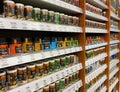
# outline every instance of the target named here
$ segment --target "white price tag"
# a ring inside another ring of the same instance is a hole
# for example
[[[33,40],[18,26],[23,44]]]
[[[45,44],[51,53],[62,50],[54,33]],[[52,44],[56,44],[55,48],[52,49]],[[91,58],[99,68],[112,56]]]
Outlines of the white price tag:
[[[54,78],[51,76],[50,78],[50,82],[53,83],[54,82]]]
[[[70,74],[69,70],[66,70],[66,74],[69,75]]]
[[[0,28],[4,28],[4,26],[3,21],[0,21]]]
[[[27,23],[23,23],[22,21],[21,26],[22,24],[22,29],[25,29],[23,30],[28,29],[27,27]]]
[[[69,69],[71,70],[71,73],[73,73],[73,68]]]
[[[35,61],[35,59],[34,54],[31,54],[30,57],[31,57],[31,61]]]
[[[43,85],[46,86],[47,84],[47,82],[45,78],[43,81]]]
[[[18,63],[19,63],[23,62],[22,57],[21,55],[17,57],[18,61]]]
[[[60,75],[58,74],[56,74],[57,81],[58,80],[60,79]]]
[[[28,92],[32,92],[30,88],[31,87],[26,87],[26,91]]]
[[[39,84],[37,83],[35,85],[37,90],[39,88]]]
[[[1,63],[2,68],[4,66],[8,66],[10,64],[6,63],[9,61],[7,59],[3,59],[2,58]]]
[[[64,72],[60,73],[62,74],[62,77],[66,77],[65,76]]]
[[[11,23],[10,21],[11,28],[16,29],[17,29],[17,23],[12,21]]]

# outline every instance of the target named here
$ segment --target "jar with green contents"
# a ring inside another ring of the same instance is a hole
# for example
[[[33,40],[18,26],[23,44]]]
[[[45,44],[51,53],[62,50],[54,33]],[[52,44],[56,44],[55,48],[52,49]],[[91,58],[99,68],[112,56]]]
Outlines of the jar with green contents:
[[[54,23],[59,24],[60,13],[59,12],[55,12],[54,21]]]
[[[60,89],[64,89],[65,87],[65,79],[63,77],[60,81]]]
[[[61,68],[64,68],[65,66],[65,57],[64,57],[60,59],[60,64]]]
[[[64,24],[65,22],[65,15],[62,13],[60,13],[60,24]]]
[[[74,26],[78,26],[79,24],[79,18],[77,17],[73,17],[73,24]]]
[[[71,46],[75,47],[78,46],[78,41],[76,37],[71,37],[70,43],[70,47]]]
[[[68,15],[65,15],[65,24],[68,25]]]
[[[70,55],[70,65],[73,65],[74,63],[74,61],[75,55]]]
[[[49,61],[43,63],[44,65],[44,72],[46,76],[48,74],[50,70],[48,69],[50,69],[49,66]]]
[[[65,59],[66,65],[69,66],[70,64],[70,56],[66,56]]]
[[[55,12],[53,11],[49,11],[49,21],[50,23],[54,23],[55,16]]]
[[[55,83],[51,84],[49,86],[49,92],[55,92]]]
[[[60,59],[56,59],[54,60],[55,64],[55,69],[58,70],[60,69]]]
[[[58,80],[55,84],[55,92],[60,92],[60,82]]]
[[[72,80],[74,83],[75,79],[75,73],[73,73],[72,76]]]
[[[41,13],[40,8],[33,8],[33,17],[35,21],[40,21],[41,19],[41,15],[40,17]]]
[[[72,16],[68,16],[68,25],[73,25],[73,17]]]
[[[56,71],[55,70],[55,62],[56,61],[52,60],[50,62],[49,60],[50,72]]]
[[[42,75],[43,77],[44,71],[43,63],[37,63],[36,66],[36,74],[37,78],[40,78]]]
[[[41,16],[42,20],[41,18],[42,22],[48,22],[48,10],[46,9],[42,9],[41,12]]]

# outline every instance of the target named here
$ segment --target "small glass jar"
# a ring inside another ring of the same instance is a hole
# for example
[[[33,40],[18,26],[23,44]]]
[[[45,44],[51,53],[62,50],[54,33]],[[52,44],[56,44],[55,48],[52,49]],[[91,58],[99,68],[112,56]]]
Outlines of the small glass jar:
[[[75,55],[70,55],[70,65],[73,65],[74,63],[74,61]]]
[[[68,15],[65,15],[65,24],[68,25]]]
[[[55,92],[55,83],[51,84],[49,86],[49,92]]]
[[[67,77],[69,76],[65,77],[65,86],[68,86],[69,84],[69,77]]]
[[[55,18],[55,12],[53,11],[49,11],[48,17],[49,15],[49,21],[50,23],[54,23],[54,18],[55,20],[54,16]]]
[[[42,40],[40,38],[36,37],[34,43],[34,45],[35,51],[39,51],[42,50]]]
[[[60,13],[59,12],[55,12],[55,18],[54,16],[55,20],[54,18],[54,23],[59,24]]]
[[[37,78],[38,78],[44,75],[44,68],[43,63],[37,63],[36,66],[36,74]]]
[[[56,82],[55,83],[55,92],[59,92],[60,90],[60,82],[58,81]]]
[[[52,60],[50,62],[49,60],[50,72],[56,71],[55,70],[55,62],[56,61]]]
[[[25,16],[26,20],[33,20],[33,13],[32,15],[33,11],[33,7],[31,6],[25,6]]]
[[[60,69],[60,59],[56,59],[54,60],[55,64],[55,69],[58,70]]]
[[[4,71],[0,71],[0,92],[5,92],[6,80],[6,72]]]
[[[63,43],[64,45],[63,38],[62,37],[58,37],[57,42],[57,48],[63,48],[64,47]]]
[[[78,26],[79,24],[79,18],[77,17],[73,17],[73,24],[74,26]]]
[[[5,17],[11,17],[15,18],[15,2],[6,0],[3,2],[4,6],[4,13]]]
[[[65,59],[66,65],[69,66],[70,64],[70,56],[66,56]]]
[[[65,57],[64,57],[60,59],[60,64],[61,68],[64,68],[65,66]]]
[[[69,37],[65,37],[64,42],[64,48],[70,47],[70,38]]]
[[[17,69],[13,68],[10,68],[7,72],[7,80],[9,88],[10,89],[12,89],[16,87],[18,82],[17,73]]]
[[[47,9],[43,9],[41,10],[41,14],[42,20],[41,18],[42,22],[48,22],[48,10]]]
[[[41,21],[41,12],[40,8],[33,8],[33,17],[35,21]]]
[[[72,79],[72,75],[69,75],[69,83],[71,84],[73,82]]]
[[[59,20],[60,24],[64,24],[65,22],[65,15],[62,13],[60,13],[60,22]]]
[[[27,69],[28,81],[31,81],[35,79],[36,75],[36,69],[35,64],[31,64],[27,66]]]
[[[43,88],[43,92],[51,92],[49,90],[49,86],[47,86]]]
[[[68,25],[73,25],[73,17],[72,16],[68,16]]]
[[[20,66],[18,69],[17,74],[18,72],[18,80],[20,84],[21,86],[21,84],[25,84],[27,81],[27,70],[26,66]]]
[[[60,89],[64,89],[65,87],[65,79],[63,77],[60,81]]]
[[[16,14],[16,18],[20,19],[24,19],[24,8],[25,8],[23,4],[19,3],[16,3],[15,6],[16,9],[15,14]]]
[[[48,74],[50,70],[49,71],[50,67],[49,69],[50,65],[49,67],[49,61],[43,63],[44,65],[44,72],[46,76]]]

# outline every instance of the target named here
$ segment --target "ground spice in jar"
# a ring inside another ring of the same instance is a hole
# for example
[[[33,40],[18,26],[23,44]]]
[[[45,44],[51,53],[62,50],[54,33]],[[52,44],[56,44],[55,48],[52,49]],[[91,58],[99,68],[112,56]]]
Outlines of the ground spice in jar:
[[[36,66],[36,75],[38,78],[42,76],[43,76],[44,72],[44,68],[43,63],[37,63]]]
[[[73,65],[74,63],[74,61],[75,55],[70,55],[70,65]]]
[[[36,37],[34,43],[35,51],[39,51],[42,50],[42,42],[40,38]]]
[[[55,59],[54,63],[55,61],[55,69],[58,70],[60,69],[60,59]]]
[[[65,22],[65,15],[62,13],[60,13],[60,19],[59,23],[62,24],[66,23]]]
[[[56,61],[53,60],[49,61],[50,71],[51,72],[53,72],[55,69],[55,62]]]
[[[6,81],[6,72],[2,71],[0,71],[0,92],[2,91],[3,92],[5,91]]]
[[[55,92],[55,83],[51,84],[49,86],[49,92]]]
[[[33,17],[35,21],[40,21],[41,19],[41,15],[40,17],[41,13],[40,8],[33,8]]]
[[[43,92],[49,92],[49,86],[47,86],[43,88]]]
[[[60,90],[60,84],[59,83],[61,82],[57,81],[55,84],[55,92],[59,92]]]
[[[48,22],[48,10],[47,9],[43,9],[42,8],[41,13],[42,22]]]
[[[23,84],[27,82],[27,70],[26,66],[20,66],[18,69],[17,74],[18,72],[18,80],[20,84]]]
[[[55,20],[54,16],[55,18],[55,12],[53,11],[49,11],[48,17],[49,15],[49,21],[50,23],[54,23],[54,18]]]
[[[64,68],[65,66],[65,57],[64,57],[60,59],[60,64],[61,68]]]
[[[18,82],[17,73],[17,69],[13,68],[10,68],[7,72],[7,80],[9,88],[10,89],[11,89],[16,87]]]
[[[65,79],[63,77],[60,81],[60,89],[64,89],[65,87]]]
[[[34,64],[31,64],[27,66],[27,70],[28,80],[29,81],[35,80],[34,79],[36,75],[36,68]]]
[[[60,14],[59,12],[55,12],[54,21],[54,23],[59,24],[59,20]]]
[[[24,19],[24,8],[25,8],[23,4],[19,3],[16,3],[15,5],[15,9],[16,11],[15,12],[16,18],[20,19]]]
[[[5,17],[13,17],[14,19],[15,15],[15,3],[12,1],[5,0],[3,3],[4,5],[4,13]]]
[[[33,11],[33,7],[31,6],[25,6],[25,16],[26,20],[33,20],[33,13],[32,15]]]
[[[48,74],[50,70],[49,69],[50,65],[49,67],[49,62],[45,62],[43,63],[44,65],[44,73],[47,74]]]

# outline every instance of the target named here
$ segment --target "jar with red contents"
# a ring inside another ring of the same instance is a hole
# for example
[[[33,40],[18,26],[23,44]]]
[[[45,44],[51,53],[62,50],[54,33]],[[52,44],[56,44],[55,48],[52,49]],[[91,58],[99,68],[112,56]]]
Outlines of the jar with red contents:
[[[8,50],[8,46],[7,41],[5,38],[0,38],[0,56],[5,56],[9,54]]]
[[[9,46],[10,52],[10,54],[22,53],[23,52],[22,49],[21,39],[19,38],[13,38],[15,39],[11,39],[10,42]]]

